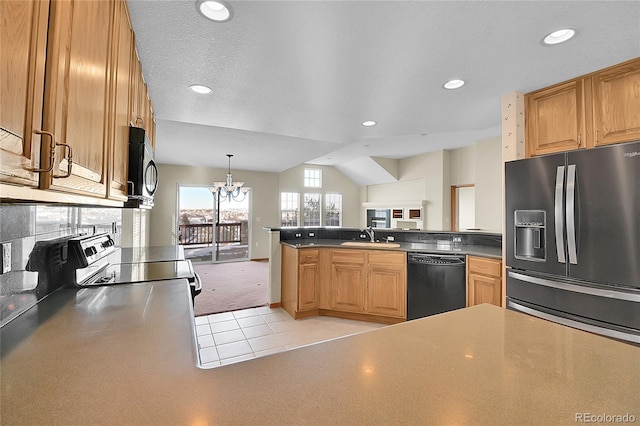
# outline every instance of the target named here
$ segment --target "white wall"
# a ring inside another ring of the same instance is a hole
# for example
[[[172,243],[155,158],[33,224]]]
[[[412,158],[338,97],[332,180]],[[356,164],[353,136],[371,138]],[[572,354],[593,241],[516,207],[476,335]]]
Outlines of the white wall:
[[[177,245],[177,199],[178,185],[196,185],[209,186],[215,181],[225,181],[227,169],[219,169],[199,167],[158,164],[159,186],[154,199],[155,204],[150,214],[151,230],[149,237],[150,245]],[[268,258],[269,254],[269,239],[267,231],[263,230],[263,226],[279,227],[279,196],[278,173],[256,172],[237,170],[232,170],[234,181],[244,181],[247,187],[251,188],[251,209],[252,227],[250,235],[251,246],[250,255],[251,259]]]
[[[488,232],[502,232],[502,214],[501,181],[502,170],[501,151],[501,137],[496,137],[478,141],[474,145],[449,151],[443,150],[407,158],[399,161],[399,182],[367,186],[361,193],[365,201],[374,202],[413,200],[426,200],[426,230],[450,230],[450,185],[475,184],[475,227]]]
[[[287,170],[279,174],[279,192],[299,192],[301,201],[305,192],[312,193],[323,193],[322,208],[324,213],[324,193],[337,193],[342,194],[343,210],[342,227],[359,227],[359,217],[361,204],[360,199],[360,189],[356,184],[335,168],[330,166],[322,166],[303,164]],[[305,188],[303,179],[305,168],[322,169],[322,188]]]
[[[450,208],[448,201],[450,197],[449,192],[449,152],[443,150],[406,158],[399,161],[399,182],[367,186],[366,191],[367,202],[414,201],[426,200],[425,227],[429,230],[439,230],[448,229],[450,220],[448,212]]]
[[[503,208],[502,199],[502,176],[503,172],[502,153],[502,140],[500,136],[479,141],[476,144],[476,154],[475,156],[476,178],[475,182],[476,186],[476,210],[475,227],[491,232],[502,233],[502,227]]]

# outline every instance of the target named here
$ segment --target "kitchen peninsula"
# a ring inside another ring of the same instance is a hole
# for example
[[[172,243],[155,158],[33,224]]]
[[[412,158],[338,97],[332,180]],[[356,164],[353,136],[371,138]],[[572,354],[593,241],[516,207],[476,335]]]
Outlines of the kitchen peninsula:
[[[272,246],[271,269],[281,273],[271,281],[280,290],[278,299],[283,308],[295,319],[319,315],[325,315],[391,324],[449,310],[481,303],[501,304],[501,235],[493,233],[463,232],[406,231],[391,229],[319,228],[285,228],[279,229],[267,228],[271,234],[279,236],[279,247]],[[458,266],[431,267],[428,272],[420,263],[430,259],[436,264],[442,264],[451,258]],[[488,264],[494,267],[479,272],[491,271],[497,277],[471,275],[476,264],[481,268]],[[434,274],[438,281],[424,286],[425,274]],[[469,274],[465,274],[465,258],[469,259],[467,266]],[[472,259],[480,259],[481,263],[473,262]],[[465,285],[466,276],[471,277]],[[416,256],[425,259],[416,261]]]
[[[209,370],[198,369],[188,283],[183,281],[58,290],[2,329],[1,388],[2,424],[151,424],[155,425],[200,424],[575,424],[577,416],[598,415],[640,417],[640,348],[489,305],[476,306]]]

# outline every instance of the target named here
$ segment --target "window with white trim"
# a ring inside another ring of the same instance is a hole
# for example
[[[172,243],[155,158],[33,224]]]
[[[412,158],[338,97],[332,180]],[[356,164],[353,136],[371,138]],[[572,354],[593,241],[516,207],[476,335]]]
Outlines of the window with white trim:
[[[304,187],[321,188],[322,186],[322,169],[310,169],[304,168]]]
[[[321,226],[321,194],[317,193],[304,193],[303,218],[303,226]]]
[[[342,194],[330,193],[326,193],[325,196],[325,226],[340,226],[341,224],[342,198]]]
[[[299,193],[287,192],[281,192],[281,226],[285,227],[289,226],[294,227],[299,226],[299,216],[300,210],[299,197]]]

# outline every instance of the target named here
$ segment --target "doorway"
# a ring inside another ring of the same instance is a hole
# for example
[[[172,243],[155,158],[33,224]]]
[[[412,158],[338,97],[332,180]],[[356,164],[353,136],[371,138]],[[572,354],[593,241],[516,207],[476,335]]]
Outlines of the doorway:
[[[215,224],[213,259],[214,262],[242,261],[249,260],[250,234],[250,207],[251,191],[240,201],[237,201],[229,197],[225,200],[214,198]]]
[[[245,261],[250,258],[250,194],[241,201],[220,201],[214,198],[208,187],[192,185],[178,185],[178,243],[184,248],[185,258],[195,262],[212,262]]]
[[[451,231],[471,230],[475,230],[475,184],[463,184],[461,185],[451,185]]]

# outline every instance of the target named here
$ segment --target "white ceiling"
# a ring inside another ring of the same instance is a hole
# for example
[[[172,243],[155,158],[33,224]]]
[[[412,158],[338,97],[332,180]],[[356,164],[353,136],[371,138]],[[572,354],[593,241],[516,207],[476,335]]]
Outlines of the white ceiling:
[[[279,172],[302,163],[334,165],[363,185],[381,179],[379,170],[367,177],[368,157],[401,158],[440,149],[457,148],[500,134],[501,95],[516,90],[524,93],[640,56],[640,1],[229,1],[235,17],[225,24],[208,21],[196,12],[194,0],[128,0],[139,54],[157,118],[156,159],[161,163],[227,168],[227,153],[234,154],[232,169]],[[564,44],[548,47],[540,43],[545,34],[566,27],[577,28],[577,37]],[[442,89],[442,83],[453,78],[464,79],[468,84],[454,92]],[[199,95],[189,91],[190,84],[204,84],[214,89],[210,95]],[[360,126],[365,119],[379,122],[375,127]]]

